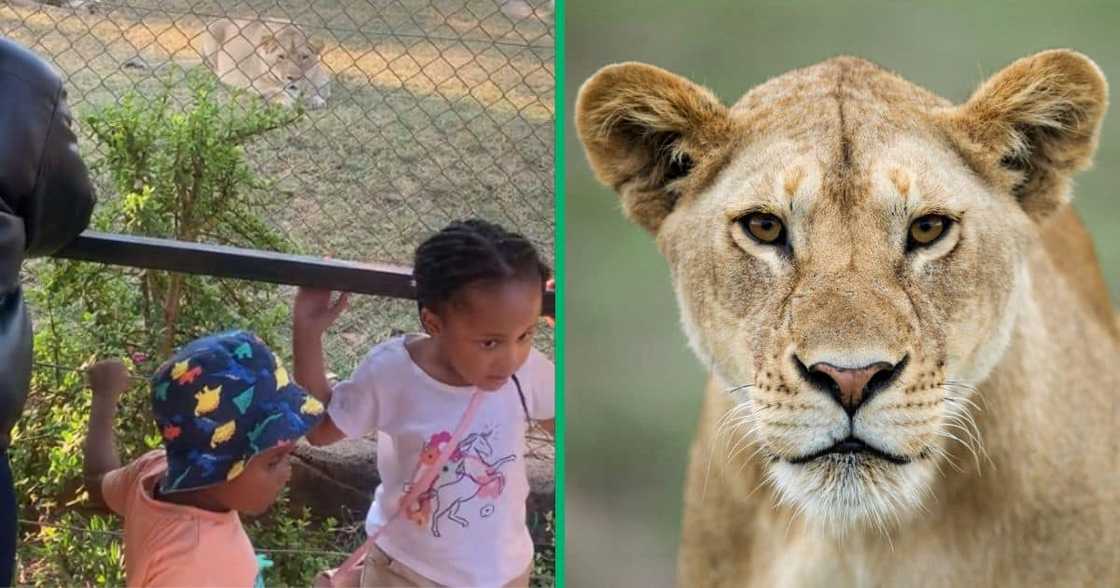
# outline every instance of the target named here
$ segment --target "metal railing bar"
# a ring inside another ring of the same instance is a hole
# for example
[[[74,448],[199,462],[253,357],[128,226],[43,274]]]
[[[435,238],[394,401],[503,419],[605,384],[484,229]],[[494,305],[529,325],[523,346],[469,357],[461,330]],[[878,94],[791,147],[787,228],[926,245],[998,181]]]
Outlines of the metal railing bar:
[[[174,272],[325,289],[404,299],[416,299],[410,267],[387,264],[354,262],[212,244],[130,235],[86,231],[54,255],[59,258]],[[547,292],[543,304],[545,316],[554,316],[555,302],[554,293]]]

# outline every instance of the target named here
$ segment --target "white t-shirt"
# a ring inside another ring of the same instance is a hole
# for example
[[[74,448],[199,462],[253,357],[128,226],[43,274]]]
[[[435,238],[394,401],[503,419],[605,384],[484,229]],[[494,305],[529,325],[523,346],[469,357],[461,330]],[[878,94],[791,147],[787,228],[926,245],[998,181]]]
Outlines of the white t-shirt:
[[[386,554],[431,579],[448,586],[502,586],[523,573],[533,560],[533,544],[526,525],[526,505],[529,489],[524,461],[526,422],[525,409],[533,420],[554,419],[554,368],[552,362],[535,348],[517,373],[525,401],[524,409],[513,379],[499,389],[484,396],[467,431],[424,499],[388,527],[375,542]],[[366,519],[366,531],[371,535],[392,517],[422,461],[432,463],[463,416],[474,388],[450,386],[432,378],[413,361],[404,342],[423,335],[407,335],[394,338],[374,347],[347,380],[335,385],[327,411],[338,428],[350,438],[378,431],[378,465],[381,481]]]

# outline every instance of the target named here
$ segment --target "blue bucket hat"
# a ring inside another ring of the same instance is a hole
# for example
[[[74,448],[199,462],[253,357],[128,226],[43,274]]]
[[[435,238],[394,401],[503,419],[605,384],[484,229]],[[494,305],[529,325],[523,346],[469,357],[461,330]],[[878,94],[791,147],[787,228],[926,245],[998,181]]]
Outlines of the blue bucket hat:
[[[160,487],[163,492],[183,491],[219,484],[237,477],[252,456],[283,443],[297,441],[322,418],[325,406],[290,380],[279,360],[257,336],[244,331],[232,331],[202,338],[187,344],[159,368],[151,379],[152,405],[166,451],[168,468]]]

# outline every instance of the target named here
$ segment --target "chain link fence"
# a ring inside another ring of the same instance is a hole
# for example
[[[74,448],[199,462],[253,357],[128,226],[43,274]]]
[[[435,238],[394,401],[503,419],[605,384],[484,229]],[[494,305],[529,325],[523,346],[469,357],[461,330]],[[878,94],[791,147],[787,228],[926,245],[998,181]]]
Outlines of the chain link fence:
[[[423,238],[455,218],[482,217],[527,234],[551,260],[553,248],[553,153],[554,29],[549,0],[331,0],[225,1],[203,0],[0,0],[0,33],[49,58],[63,74],[77,125],[84,112],[117,101],[132,88],[159,90],[165,82],[202,68],[220,74],[228,86],[243,86],[269,100],[304,104],[307,113],[297,124],[268,133],[250,147],[248,157],[256,173],[272,182],[276,213],[267,220],[304,254],[409,265],[412,251]],[[331,367],[347,372],[372,344],[395,332],[416,329],[413,304],[361,296],[336,327],[337,336],[327,349]],[[330,79],[323,91],[291,74],[291,68],[318,64],[318,73],[306,76]],[[86,132],[79,132],[84,157],[94,166],[105,154]],[[117,198],[107,177],[97,177],[100,199]],[[551,335],[546,333],[538,343],[551,349]],[[311,54],[302,64],[291,51]],[[261,38],[272,35],[272,47]]]

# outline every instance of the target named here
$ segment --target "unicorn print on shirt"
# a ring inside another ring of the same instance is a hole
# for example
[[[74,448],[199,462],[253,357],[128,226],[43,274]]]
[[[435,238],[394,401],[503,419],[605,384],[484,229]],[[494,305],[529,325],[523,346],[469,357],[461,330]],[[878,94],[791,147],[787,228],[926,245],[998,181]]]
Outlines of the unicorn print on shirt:
[[[515,454],[495,458],[490,440],[494,430],[478,433],[471,433],[461,440],[431,485],[405,513],[406,517],[419,526],[430,524],[432,535],[441,538],[440,521],[451,521],[465,528],[470,526],[469,511],[462,512],[463,506],[473,502],[485,502],[479,509],[479,516],[486,518],[494,513],[495,508],[493,503],[504,491],[506,479],[500,468],[517,459]],[[445,431],[432,436],[424,446],[417,469],[434,464],[452,436]],[[406,484],[404,495],[410,490]]]

